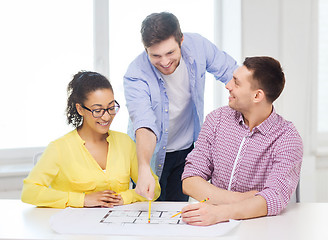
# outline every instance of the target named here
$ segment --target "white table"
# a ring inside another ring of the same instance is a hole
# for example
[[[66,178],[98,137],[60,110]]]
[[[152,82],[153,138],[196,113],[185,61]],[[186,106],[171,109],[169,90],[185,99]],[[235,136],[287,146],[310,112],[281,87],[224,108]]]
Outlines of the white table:
[[[312,240],[321,239],[328,239],[328,203],[295,203],[288,206],[281,215],[247,220],[242,221],[238,227],[228,234],[222,237],[214,238],[194,238],[180,237],[176,239],[224,239],[236,239],[251,240],[262,239],[269,240],[273,239],[278,240],[289,239],[287,240],[300,239]],[[124,239],[168,239],[173,240],[169,237],[165,237],[121,236],[99,235],[63,235],[55,233],[49,226],[49,218],[62,209],[42,208],[37,208],[34,206],[22,203],[20,200],[14,200],[0,199],[0,239],[117,239],[121,240]]]

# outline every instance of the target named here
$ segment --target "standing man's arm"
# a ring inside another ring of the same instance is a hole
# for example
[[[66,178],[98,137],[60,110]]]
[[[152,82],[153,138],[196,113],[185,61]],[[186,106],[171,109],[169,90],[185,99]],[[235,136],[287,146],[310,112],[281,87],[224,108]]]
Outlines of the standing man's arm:
[[[137,184],[135,189],[136,193],[150,200],[154,198],[155,180],[151,172],[150,162],[156,146],[156,136],[150,129],[146,128],[139,128],[136,132],[136,147],[138,162],[138,179]]]
[[[160,129],[157,123],[158,116],[157,116],[155,107],[152,105],[158,102],[157,96],[151,97],[151,89],[157,87],[149,80],[144,80],[148,77],[139,69],[139,64],[147,66],[144,64],[133,62],[124,77],[124,89],[127,107],[132,125],[129,126],[128,133],[132,139],[135,139],[136,143],[136,150],[138,162],[138,179],[136,183],[136,193],[148,199],[153,199],[155,186],[155,181],[151,173],[150,161],[151,161],[160,133]]]
[[[221,50],[214,44],[204,37],[202,46],[204,46],[203,53],[206,57],[206,71],[214,75],[215,79],[220,81],[225,84],[226,84],[232,79],[234,70],[236,70],[238,67],[236,60],[231,57],[230,55],[225,52]]]

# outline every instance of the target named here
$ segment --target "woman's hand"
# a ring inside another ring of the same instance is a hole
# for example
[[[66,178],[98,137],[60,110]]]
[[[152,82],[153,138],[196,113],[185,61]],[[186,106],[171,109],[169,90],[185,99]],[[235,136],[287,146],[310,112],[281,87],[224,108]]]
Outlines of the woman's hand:
[[[115,192],[111,190],[104,190],[106,191],[102,191],[85,194],[84,205],[84,207],[107,207],[111,208],[111,207],[124,204],[124,202],[121,196]]]

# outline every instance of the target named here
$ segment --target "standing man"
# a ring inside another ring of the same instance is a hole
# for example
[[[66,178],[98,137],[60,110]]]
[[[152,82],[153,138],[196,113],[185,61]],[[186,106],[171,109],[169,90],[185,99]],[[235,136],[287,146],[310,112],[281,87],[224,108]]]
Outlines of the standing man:
[[[181,175],[183,171],[187,154],[193,149],[193,145],[198,136],[203,119],[204,103],[205,73],[208,72],[214,75],[216,79],[225,84],[231,79],[233,72],[237,66],[235,60],[224,52],[220,51],[214,44],[198,34],[190,33],[182,34],[178,20],[172,13],[163,12],[150,14],[142,23],[141,33],[145,51],[136,58],[129,66],[124,78],[125,95],[131,122],[128,133],[136,142],[139,171],[136,192],[151,200],[154,194],[155,180],[151,174],[150,166],[160,179],[161,193],[159,200],[168,201],[187,201],[189,197],[182,192]]]
[[[183,182],[183,189],[185,193],[198,200],[209,198],[208,204],[203,203],[191,204],[182,209],[183,221],[193,225],[209,225],[232,219],[245,219],[278,214],[285,208],[297,186],[299,181],[303,152],[302,140],[294,125],[277,114],[272,103],[278,98],[284,88],[285,80],[284,74],[278,61],[269,57],[252,57],[245,59],[243,65],[234,72],[233,78],[226,86],[230,93],[228,106],[217,109],[208,115],[203,125],[194,149],[187,157],[184,172],[182,176]]]

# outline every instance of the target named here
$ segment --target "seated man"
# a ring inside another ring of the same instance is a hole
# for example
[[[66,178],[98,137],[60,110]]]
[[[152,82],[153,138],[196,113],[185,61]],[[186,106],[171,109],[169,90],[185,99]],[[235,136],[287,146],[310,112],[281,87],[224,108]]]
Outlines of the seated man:
[[[232,219],[246,219],[270,215],[277,215],[285,208],[297,186],[299,181],[303,151],[302,139],[292,123],[284,119],[274,111],[273,103],[279,96],[284,88],[285,80],[284,74],[278,61],[269,57],[247,57],[242,66],[235,70],[232,80],[227,83],[226,87],[229,91],[229,106],[219,108],[208,115],[203,125],[194,149],[187,157],[184,172],[182,176],[184,193],[199,201],[208,197],[209,201],[205,203],[190,204],[182,209],[183,222],[193,225],[209,225]]]

